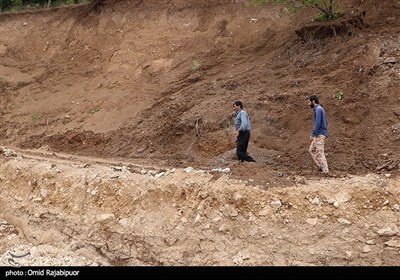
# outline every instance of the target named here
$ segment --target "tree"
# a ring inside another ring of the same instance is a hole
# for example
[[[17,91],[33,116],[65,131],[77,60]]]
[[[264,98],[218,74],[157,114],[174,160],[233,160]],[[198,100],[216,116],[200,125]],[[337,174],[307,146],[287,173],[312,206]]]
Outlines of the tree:
[[[32,8],[32,7],[41,9],[42,8],[49,8],[52,6],[67,5],[83,3],[92,3],[96,6],[102,6],[106,0],[0,0],[0,13],[8,11],[15,11],[26,8]]]
[[[333,5],[333,0],[251,0],[251,2],[252,2],[259,5],[263,5],[270,2],[275,3],[289,5],[292,9],[296,10],[304,6],[318,9],[321,13],[321,15],[317,18],[320,20],[328,20],[336,18],[341,14],[334,10]]]
[[[0,12],[2,12],[11,8],[13,5],[14,4],[12,0],[0,0]]]

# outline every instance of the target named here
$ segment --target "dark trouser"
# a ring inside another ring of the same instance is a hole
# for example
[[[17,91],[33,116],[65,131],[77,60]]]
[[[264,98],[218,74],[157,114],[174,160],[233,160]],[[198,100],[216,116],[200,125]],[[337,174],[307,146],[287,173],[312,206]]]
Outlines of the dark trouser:
[[[239,134],[237,141],[237,146],[236,153],[239,160],[244,161],[254,161],[247,153],[248,144],[250,139],[250,131],[246,130],[247,131],[240,131]]]

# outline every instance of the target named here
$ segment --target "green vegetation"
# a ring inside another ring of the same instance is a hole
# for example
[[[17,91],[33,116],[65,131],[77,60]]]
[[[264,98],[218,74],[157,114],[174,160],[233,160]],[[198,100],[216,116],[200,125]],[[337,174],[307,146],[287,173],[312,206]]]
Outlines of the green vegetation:
[[[97,0],[0,0],[0,12],[14,12],[25,9],[40,9],[60,6],[63,5],[67,5],[87,3],[94,1],[94,2]]]
[[[197,72],[203,69],[203,65],[202,65],[201,61],[195,60],[192,62],[192,66],[191,69],[193,72]]]
[[[18,87],[22,87],[28,85],[28,82],[23,80],[20,80],[16,81],[16,86]]]
[[[333,96],[336,97],[336,99],[341,100],[344,98],[344,94],[343,91],[340,91]]]
[[[318,9],[321,13],[315,16],[315,20],[324,21],[334,19],[340,16],[342,13],[334,9],[334,3],[333,5],[334,0],[250,0],[250,2],[256,5],[260,6],[264,5],[268,3],[274,3],[278,4],[285,5],[289,8],[289,11],[294,12],[303,7],[308,7]]]
[[[39,115],[32,115],[31,117],[33,121],[36,121],[41,119],[41,116]]]
[[[93,114],[100,111],[101,108],[97,106],[96,107],[90,110],[89,113]]]

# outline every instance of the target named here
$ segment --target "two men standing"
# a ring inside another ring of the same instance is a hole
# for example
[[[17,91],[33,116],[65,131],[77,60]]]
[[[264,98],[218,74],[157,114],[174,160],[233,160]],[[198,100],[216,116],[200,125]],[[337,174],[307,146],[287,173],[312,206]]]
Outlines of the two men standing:
[[[318,97],[315,95],[311,95],[308,100],[308,104],[313,110],[313,128],[310,137],[309,153],[321,172],[325,174],[330,173],[324,151],[325,141],[329,134],[326,114],[324,108],[320,105]],[[235,126],[235,130],[234,134],[237,144],[236,153],[238,158],[241,162],[248,161],[252,162],[256,161],[247,153],[248,144],[250,139],[251,124],[247,113],[243,109],[243,105],[241,101],[235,101],[233,104],[233,108],[236,113]]]

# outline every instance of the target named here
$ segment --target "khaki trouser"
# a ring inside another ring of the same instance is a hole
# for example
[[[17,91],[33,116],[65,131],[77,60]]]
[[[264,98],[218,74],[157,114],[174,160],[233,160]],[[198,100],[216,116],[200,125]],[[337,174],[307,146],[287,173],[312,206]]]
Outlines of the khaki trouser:
[[[317,137],[312,137],[312,140],[309,148],[309,152],[314,161],[323,173],[328,173],[329,171],[328,166],[324,152],[324,149],[326,136],[322,135],[318,135]]]

